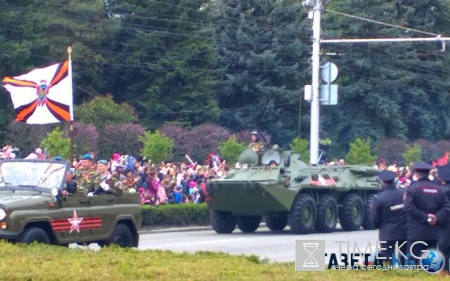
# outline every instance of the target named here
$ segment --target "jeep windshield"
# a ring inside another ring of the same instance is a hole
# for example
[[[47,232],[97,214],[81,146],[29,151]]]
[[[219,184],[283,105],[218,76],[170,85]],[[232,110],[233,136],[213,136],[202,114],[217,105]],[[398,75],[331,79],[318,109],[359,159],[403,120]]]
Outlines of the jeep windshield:
[[[39,161],[13,160],[9,161],[5,160],[5,161],[0,162],[0,190],[8,189],[21,190],[33,190],[43,192],[51,192],[51,189],[56,188],[60,188],[64,182],[66,169],[66,163],[48,161]]]

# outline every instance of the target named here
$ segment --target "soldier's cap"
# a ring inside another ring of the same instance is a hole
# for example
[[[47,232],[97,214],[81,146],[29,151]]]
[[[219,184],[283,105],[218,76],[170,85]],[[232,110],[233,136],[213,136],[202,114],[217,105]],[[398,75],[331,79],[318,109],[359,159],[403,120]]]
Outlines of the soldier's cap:
[[[56,156],[52,158],[54,159],[52,160],[59,161],[63,161],[63,158],[60,156]]]
[[[416,163],[412,166],[412,170],[415,172],[424,173],[429,173],[430,169],[431,170],[435,168],[431,165],[425,162],[420,162]]]
[[[379,171],[379,176],[378,176],[380,181],[385,182],[391,181],[395,180],[396,176],[396,173],[388,170],[384,170],[380,172]]]
[[[255,129],[254,131],[252,131],[251,135],[258,135],[258,133]]]
[[[82,160],[93,160],[92,156],[90,154],[86,154],[82,156]]]
[[[438,166],[438,177],[442,180],[448,182],[450,182],[450,164],[448,164],[446,165]]]
[[[99,164],[108,165],[108,161],[104,160],[100,160],[96,163]]]

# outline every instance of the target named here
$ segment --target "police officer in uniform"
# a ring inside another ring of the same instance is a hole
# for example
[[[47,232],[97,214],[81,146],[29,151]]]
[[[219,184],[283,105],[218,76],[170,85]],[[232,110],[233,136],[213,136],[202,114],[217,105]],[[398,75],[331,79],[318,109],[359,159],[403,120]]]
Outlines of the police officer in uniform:
[[[429,173],[434,167],[426,163],[422,162],[415,164],[412,168],[414,175],[417,180],[407,188],[404,199],[404,202],[407,213],[407,227],[408,253],[412,256],[408,258],[415,260],[415,264],[419,265],[420,259],[425,249],[436,249],[439,229],[438,226],[439,222],[444,222],[446,217],[450,214],[450,202],[443,192],[441,187],[429,180]],[[422,244],[424,241],[427,245]],[[413,243],[420,242],[416,244]]]
[[[449,270],[450,247],[450,221],[447,217],[447,220],[445,221],[438,222],[439,226],[439,232],[438,249],[444,256],[444,274],[449,274],[450,268]],[[447,165],[439,166],[438,169],[438,177],[442,184],[442,190],[450,201],[450,166],[448,163]]]
[[[263,144],[259,141],[259,135],[257,131],[253,131],[251,134],[251,142],[248,147],[251,148],[253,148],[254,151],[258,153],[262,152],[264,148]]]
[[[400,248],[401,252],[406,254],[406,226],[407,218],[403,200],[405,189],[397,189],[394,181],[396,177],[396,173],[388,170],[384,170],[379,173],[379,179],[381,182],[381,190],[373,200],[370,210],[370,219],[375,227],[379,229],[379,241],[387,241],[380,245],[383,250],[381,256],[385,257],[387,262],[392,261],[393,255],[395,253],[396,245]],[[394,258],[401,261],[402,265],[403,256],[400,254]]]

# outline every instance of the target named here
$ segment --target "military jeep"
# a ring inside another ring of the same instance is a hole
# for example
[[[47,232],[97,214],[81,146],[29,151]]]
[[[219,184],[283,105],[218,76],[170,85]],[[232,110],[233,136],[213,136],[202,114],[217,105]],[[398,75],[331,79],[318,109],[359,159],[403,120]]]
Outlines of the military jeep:
[[[139,195],[135,193],[125,193],[119,196],[112,194],[104,194],[88,197],[81,195],[76,195],[76,187],[67,184],[69,167],[67,162],[57,161],[27,160],[5,160],[0,163],[0,238],[8,241],[29,244],[35,241],[42,243],[66,246],[73,243],[83,244],[96,243],[101,245],[117,244],[122,247],[138,247],[139,241],[138,229],[141,223],[141,208]],[[61,190],[68,190],[69,195],[63,196]]]

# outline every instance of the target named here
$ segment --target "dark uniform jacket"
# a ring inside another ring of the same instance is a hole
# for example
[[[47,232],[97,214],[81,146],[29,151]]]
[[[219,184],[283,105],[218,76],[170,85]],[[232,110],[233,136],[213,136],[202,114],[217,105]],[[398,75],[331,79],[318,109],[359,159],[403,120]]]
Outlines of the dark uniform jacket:
[[[447,197],[439,186],[430,181],[427,177],[420,179],[409,186],[405,194],[405,199],[404,201],[408,216],[407,229],[407,236],[408,240],[425,240],[436,241],[438,240],[439,230],[438,224],[445,222],[446,217],[450,214],[450,203]],[[437,218],[438,223],[434,226],[429,225],[428,220],[428,214],[434,214]]]
[[[374,199],[370,211],[370,218],[375,227],[379,229],[379,241],[393,241],[406,240],[406,228],[407,218],[404,206],[403,197],[406,190],[404,189],[397,189],[393,183],[392,185],[384,186],[382,189]]]
[[[448,247],[450,246],[450,219],[445,220],[447,221],[438,221],[439,227],[439,245],[444,245]],[[450,184],[445,184],[447,185],[442,186],[442,190],[449,200],[450,200]]]

